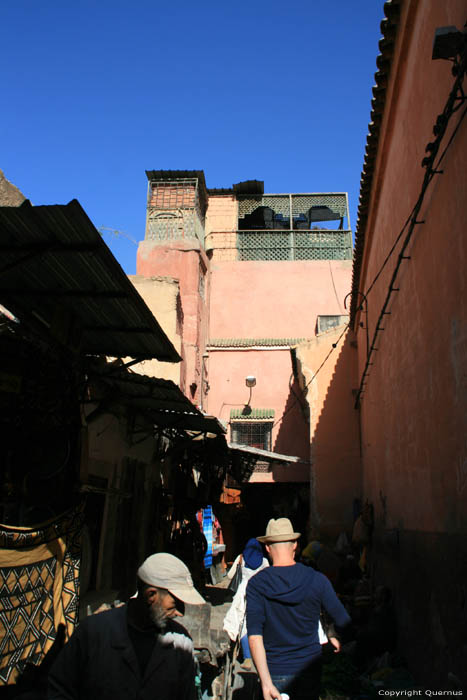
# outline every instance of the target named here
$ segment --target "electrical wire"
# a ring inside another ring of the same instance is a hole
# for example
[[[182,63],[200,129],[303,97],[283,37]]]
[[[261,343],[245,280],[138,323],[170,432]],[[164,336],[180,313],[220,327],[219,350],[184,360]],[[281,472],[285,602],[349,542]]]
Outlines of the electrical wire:
[[[437,137],[434,143],[429,143],[426,150],[433,154],[423,160],[422,165],[426,170],[419,196],[416,203],[384,262],[366,293],[368,295],[394,251],[408,225],[409,230],[404,240],[399,253],[397,262],[393,271],[384,302],[377,320],[371,344],[356,397],[355,408],[358,408],[365,384],[365,380],[369,373],[369,369],[374,363],[370,361],[374,353],[378,350],[375,346],[379,332],[385,330],[380,324],[385,316],[391,313],[387,309],[393,293],[399,290],[394,284],[403,260],[409,259],[404,253],[411,239],[417,224],[426,223],[422,221],[417,221],[417,216],[422,206],[427,189],[435,175],[444,173],[439,168],[455,137],[467,113],[467,106],[463,111],[444,149],[435,166],[433,167],[434,160],[450,120],[454,113],[458,111],[466,99],[462,89],[462,83],[467,57],[465,55],[459,66],[457,77],[449,95],[443,113],[439,115],[433,131]],[[461,100],[460,104],[455,107],[455,100]],[[456,96],[459,91],[460,96]]]
[[[347,330],[350,324],[346,324],[342,332],[336,341],[332,344],[331,348],[319,367],[305,386],[303,390],[303,397],[305,391],[310,385],[312,383],[328,360],[330,356],[334,351]],[[276,422],[273,424],[272,428],[276,427],[285,417],[296,405],[299,401],[298,396],[295,400]]]
[[[424,197],[425,192],[424,188],[426,179],[426,187],[430,183],[435,174],[438,174],[438,169],[441,164],[448,149],[464,117],[464,113],[460,119],[443,152],[434,170],[428,170],[425,176],[422,186],[422,190],[417,201],[396,238],[381,266],[365,293],[366,297],[370,293],[383,271],[389,261],[412,218],[420,199]],[[460,67],[458,76],[451,91],[444,109],[438,119],[443,116],[445,119],[444,127],[438,136],[438,141],[440,142],[445,132],[450,117],[461,108],[464,98],[462,87],[463,72],[465,65],[465,57]],[[461,92],[461,103],[456,107],[454,107],[454,102],[456,98],[456,94],[458,90]]]
[[[340,310],[342,313],[342,308],[341,303],[339,299],[336,287],[333,273],[331,260],[329,260],[329,269],[333,288],[337,303]]]

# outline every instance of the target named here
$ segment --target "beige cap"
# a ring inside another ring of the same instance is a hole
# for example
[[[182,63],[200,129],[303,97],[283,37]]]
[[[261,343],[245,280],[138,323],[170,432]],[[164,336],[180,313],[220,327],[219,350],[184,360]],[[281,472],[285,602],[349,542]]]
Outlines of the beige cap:
[[[139,568],[137,572],[138,578],[148,585],[166,589],[174,596],[185,603],[192,604],[202,604],[206,602],[194,587],[191,575],[186,565],[178,558],[168,553],[157,553],[148,557]]]
[[[301,533],[297,533],[293,531],[293,527],[291,521],[287,518],[280,518],[276,519],[270,519],[267,526],[265,536],[257,537],[256,539],[261,542],[266,544],[270,543],[292,541],[296,540],[300,537]]]

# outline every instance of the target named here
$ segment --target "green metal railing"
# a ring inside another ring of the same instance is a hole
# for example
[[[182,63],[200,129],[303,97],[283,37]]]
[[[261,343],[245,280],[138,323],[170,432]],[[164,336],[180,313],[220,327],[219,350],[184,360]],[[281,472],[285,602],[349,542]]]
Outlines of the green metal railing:
[[[242,261],[267,260],[348,260],[352,259],[352,238],[350,230],[312,229],[314,230],[265,230],[237,231],[237,259]]]

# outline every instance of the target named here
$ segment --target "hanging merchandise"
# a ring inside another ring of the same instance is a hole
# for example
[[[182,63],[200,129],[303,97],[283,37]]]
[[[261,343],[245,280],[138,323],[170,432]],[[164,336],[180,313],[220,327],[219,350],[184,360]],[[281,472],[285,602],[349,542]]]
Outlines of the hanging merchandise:
[[[212,506],[206,506],[203,510],[203,532],[206,538],[207,544],[207,548],[206,553],[204,559],[204,564],[206,568],[210,567],[212,564],[213,542],[213,532],[212,534],[213,527]]]
[[[235,573],[231,580],[230,585],[229,583],[228,590],[234,594],[236,593],[242,580],[242,554],[240,556]]]

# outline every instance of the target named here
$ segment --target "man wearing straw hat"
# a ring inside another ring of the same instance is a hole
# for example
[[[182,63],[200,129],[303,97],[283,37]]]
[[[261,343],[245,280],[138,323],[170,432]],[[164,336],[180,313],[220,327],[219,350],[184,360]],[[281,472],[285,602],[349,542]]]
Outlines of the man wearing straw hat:
[[[181,560],[169,553],[157,553],[147,558],[137,571],[138,594],[125,605],[88,617],[81,623],[59,655],[49,674],[49,700],[126,700],[137,697],[143,700],[196,700],[195,665],[192,640],[186,630],[172,618],[182,615],[183,603],[202,604],[204,600],[194,587],[189,570]]]
[[[249,581],[247,588],[247,626],[251,652],[260,680],[264,700],[281,699],[281,691],[289,694],[292,700],[318,700],[321,674],[321,647],[318,635],[318,629],[321,607],[325,609],[338,627],[342,628],[350,623],[350,617],[338,598],[329,580],[322,574],[311,568],[295,562],[294,556],[300,533],[295,532],[289,518],[270,519],[264,536],[256,538],[265,545],[273,566],[264,569]]]

